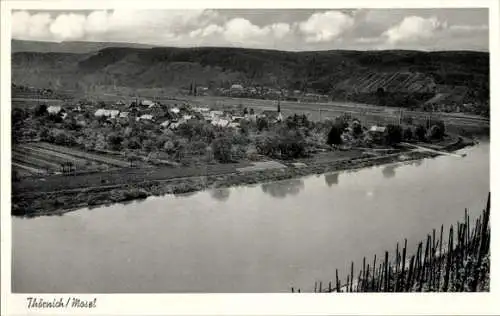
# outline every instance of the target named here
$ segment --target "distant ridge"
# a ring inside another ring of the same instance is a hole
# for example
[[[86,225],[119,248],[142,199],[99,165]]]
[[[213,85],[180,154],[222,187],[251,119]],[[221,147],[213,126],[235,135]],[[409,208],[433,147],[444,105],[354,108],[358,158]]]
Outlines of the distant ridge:
[[[112,47],[146,48],[156,47],[152,45],[129,43],[111,42],[97,42],[77,41],[63,42],[59,43],[57,42],[37,41],[17,40],[13,39],[11,42],[11,49],[12,53],[23,52],[55,53],[77,53],[84,54],[96,52],[102,49]]]
[[[131,94],[136,89],[166,89],[178,91],[189,89],[193,83],[207,87],[212,91],[223,88],[227,89],[235,82],[247,86],[261,86],[286,89],[303,93],[317,93],[327,95],[333,100],[358,102],[393,106],[414,107],[438,96],[435,100],[452,104],[475,102],[486,104],[489,99],[489,53],[469,51],[435,51],[431,52],[408,50],[365,51],[343,50],[315,51],[302,51],[296,52],[260,49],[209,47],[180,48],[176,47],[156,47],[149,45],[121,43],[70,42],[56,43],[19,41],[13,40],[12,79],[14,84],[44,88],[94,93],[122,88],[129,89]]]

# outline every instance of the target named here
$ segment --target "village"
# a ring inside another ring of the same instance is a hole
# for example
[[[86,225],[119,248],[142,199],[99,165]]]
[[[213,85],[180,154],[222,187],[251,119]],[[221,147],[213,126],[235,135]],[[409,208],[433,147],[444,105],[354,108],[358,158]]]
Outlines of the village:
[[[177,101],[163,102],[137,98],[129,101],[99,102],[78,101],[73,104],[51,105],[41,103],[33,110],[15,109],[13,113],[13,163],[15,175],[36,176],[71,172],[75,173],[108,170],[113,167],[192,166],[210,163],[226,163],[265,161],[269,160],[290,161],[320,156],[325,160],[325,155],[333,160],[338,156],[374,155],[389,150],[402,141],[409,142],[424,142],[442,140],[445,135],[444,123],[438,120],[427,122],[426,126],[413,122],[411,118],[400,119],[398,124],[364,125],[360,120],[346,113],[340,117],[318,121],[311,120],[304,114],[283,115],[279,98],[275,103],[275,110],[257,111],[240,103],[232,106],[213,108]],[[96,156],[83,163],[78,158]]]

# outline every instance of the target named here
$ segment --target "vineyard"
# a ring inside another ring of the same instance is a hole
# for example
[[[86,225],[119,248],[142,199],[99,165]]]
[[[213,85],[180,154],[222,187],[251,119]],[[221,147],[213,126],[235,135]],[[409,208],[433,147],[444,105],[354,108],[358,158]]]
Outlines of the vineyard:
[[[447,242],[445,242],[443,234],[443,224],[438,237],[435,230],[427,236],[424,247],[424,242],[419,242],[417,253],[410,257],[407,253],[407,241],[406,239],[402,250],[397,243],[395,255],[390,260],[388,250],[381,263],[377,263],[377,256],[375,255],[372,262],[368,262],[365,257],[358,274],[354,274],[354,262],[351,262],[351,268],[343,282],[339,276],[338,270],[336,270],[335,282],[331,281],[327,283],[315,282],[313,292],[317,293],[344,292],[474,292],[489,291],[490,263],[490,194],[486,206],[481,215],[476,221],[474,226],[470,226],[470,219],[466,208],[463,222],[457,222],[456,227],[450,226]],[[301,289],[292,288],[291,292],[301,292]]]
[[[90,153],[71,148],[40,142],[41,143],[32,143],[20,144],[13,147],[12,154],[12,166],[14,171],[20,176],[60,174],[74,174],[84,172],[99,171],[129,167],[130,162],[114,157]]]
[[[383,73],[369,72],[358,76],[354,76],[344,81],[337,84],[334,88],[341,90],[347,90],[356,87],[357,91],[363,93],[369,93],[377,91],[378,88],[383,88],[385,91],[414,92],[430,91],[435,84],[431,77],[428,77],[421,73],[402,72],[388,73]]]

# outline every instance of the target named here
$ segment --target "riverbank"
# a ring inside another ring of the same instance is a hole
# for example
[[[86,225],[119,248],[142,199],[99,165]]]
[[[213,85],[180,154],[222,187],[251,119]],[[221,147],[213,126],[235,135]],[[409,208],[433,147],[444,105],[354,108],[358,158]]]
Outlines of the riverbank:
[[[219,188],[284,180],[316,174],[363,168],[404,161],[411,161],[435,157],[440,154],[433,152],[422,152],[403,150],[401,152],[373,157],[359,157],[297,166],[290,164],[285,168],[279,169],[224,173],[166,179],[158,179],[129,184],[104,185],[100,186],[62,190],[51,192],[23,192],[12,196],[12,215],[21,216],[59,215],[80,208],[93,207],[118,203],[125,203],[135,200],[144,199],[150,196],[159,196],[167,194],[184,194],[212,188]],[[443,146],[442,150],[453,151],[475,144],[470,140],[459,139],[458,141]]]

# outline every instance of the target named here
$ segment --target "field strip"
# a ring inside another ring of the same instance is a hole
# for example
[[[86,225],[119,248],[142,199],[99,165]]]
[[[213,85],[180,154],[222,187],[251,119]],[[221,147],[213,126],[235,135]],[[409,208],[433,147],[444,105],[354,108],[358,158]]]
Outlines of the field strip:
[[[17,160],[34,165],[38,167],[48,167],[57,170],[59,170],[61,166],[59,164],[47,161],[26,155],[22,154],[14,153],[14,159]]]
[[[130,164],[127,162],[119,160],[98,155],[91,154],[70,148],[66,147],[61,147],[46,143],[38,143],[33,146],[50,150],[60,153],[66,153],[73,156],[80,158],[91,160],[110,165],[121,167],[129,167]]]
[[[86,164],[86,160],[82,159],[66,154],[53,151],[41,148],[35,147],[31,147],[24,145],[20,145],[22,146],[15,146],[17,147],[13,150],[19,150],[19,151],[23,150],[26,154],[30,154],[41,155],[42,157],[48,155],[47,159],[53,159],[53,157],[59,158],[64,161],[68,161],[75,162],[79,164],[84,165]]]
[[[29,171],[31,173],[40,174],[44,174],[45,172],[43,170],[32,167],[27,166],[20,163],[14,162],[12,162],[12,165],[21,169]]]

